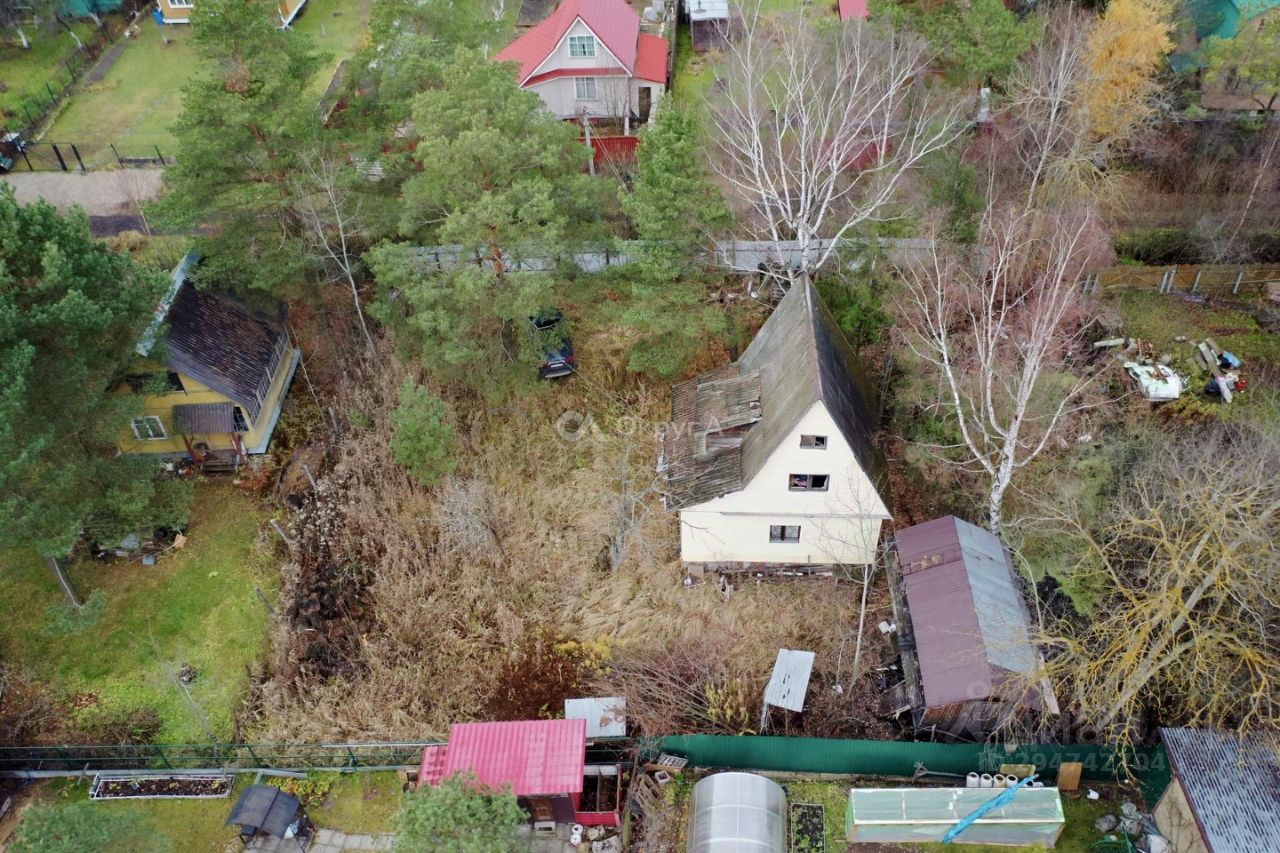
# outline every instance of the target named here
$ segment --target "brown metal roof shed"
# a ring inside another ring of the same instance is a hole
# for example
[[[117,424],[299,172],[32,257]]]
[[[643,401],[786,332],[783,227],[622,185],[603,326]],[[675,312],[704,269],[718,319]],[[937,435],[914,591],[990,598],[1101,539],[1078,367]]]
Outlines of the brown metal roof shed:
[[[990,532],[950,515],[899,531],[895,538],[902,593],[914,646],[925,709],[979,702],[1015,703],[1034,710],[1058,711],[1050,686],[1038,677],[1039,657],[1032,642],[1027,609],[1010,558],[1000,539]]]

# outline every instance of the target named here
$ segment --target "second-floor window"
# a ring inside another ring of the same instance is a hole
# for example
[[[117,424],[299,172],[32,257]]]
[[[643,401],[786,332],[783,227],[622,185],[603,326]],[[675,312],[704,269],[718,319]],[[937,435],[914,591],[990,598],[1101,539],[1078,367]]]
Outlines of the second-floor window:
[[[800,525],[770,525],[770,543],[792,543],[799,542],[800,534]]]
[[[168,5],[173,8],[193,8],[193,0],[169,0]]]
[[[572,58],[586,58],[595,57],[597,52],[595,37],[591,35],[580,35],[576,36],[570,36],[568,40],[570,56]]]
[[[788,479],[789,491],[827,491],[829,484],[829,476],[824,474],[789,474]]]
[[[809,435],[805,434],[800,436],[800,447],[810,449],[826,449],[827,445],[827,436],[823,435]]]
[[[575,96],[577,100],[596,100],[596,78],[586,77],[575,78]]]

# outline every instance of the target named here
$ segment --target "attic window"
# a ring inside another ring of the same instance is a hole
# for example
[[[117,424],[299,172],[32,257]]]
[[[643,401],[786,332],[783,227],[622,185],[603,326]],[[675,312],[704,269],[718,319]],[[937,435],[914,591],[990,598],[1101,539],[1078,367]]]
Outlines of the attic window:
[[[233,410],[233,423],[234,431],[238,433],[247,433],[249,430],[247,419],[244,411],[241,407],[237,406]]]
[[[576,35],[568,38],[570,58],[586,58],[595,57],[597,52],[595,36],[589,35]]]
[[[801,435],[800,444],[801,448],[818,449],[826,449],[827,445],[827,436],[823,435]]]
[[[789,474],[788,479],[788,486],[790,491],[827,491],[829,483],[829,476],[824,474]]]

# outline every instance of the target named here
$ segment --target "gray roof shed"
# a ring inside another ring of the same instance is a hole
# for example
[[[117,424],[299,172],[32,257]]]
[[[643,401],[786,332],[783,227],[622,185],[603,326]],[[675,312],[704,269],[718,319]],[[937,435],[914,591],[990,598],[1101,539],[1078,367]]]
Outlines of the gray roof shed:
[[[1217,729],[1161,728],[1160,733],[1172,766],[1194,814],[1205,844],[1212,853],[1238,853],[1242,851],[1280,850],[1280,732],[1257,732],[1245,734]]]
[[[998,536],[951,515],[898,531],[895,540],[906,607],[914,636],[925,707],[933,708],[978,700],[1019,701],[1034,709],[1056,711],[1056,702],[1047,683],[1029,686],[1035,676],[1039,658],[1030,637],[1030,620],[1011,560]]]

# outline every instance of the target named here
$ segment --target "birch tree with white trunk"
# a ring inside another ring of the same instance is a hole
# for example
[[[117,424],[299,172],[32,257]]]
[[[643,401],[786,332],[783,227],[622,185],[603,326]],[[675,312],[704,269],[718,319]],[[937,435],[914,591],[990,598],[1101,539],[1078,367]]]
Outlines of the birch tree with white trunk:
[[[813,28],[803,16],[765,17],[757,8],[741,10],[742,29],[727,43],[721,77],[707,100],[712,121],[710,147],[713,167],[728,189],[729,199],[758,238],[775,244],[779,267],[790,267],[788,278],[815,271],[835,254],[838,240],[851,237],[869,225],[901,215],[898,203],[909,176],[924,158],[953,142],[961,128],[962,105],[928,80],[929,49],[922,39],[879,23],[852,21],[837,27]],[[795,241],[793,251],[781,248],[785,241]]]
[[[372,349],[373,339],[366,320],[357,276],[361,265],[358,241],[361,235],[360,198],[345,187],[343,170],[322,147],[301,150],[298,159],[300,168],[291,178],[295,212],[304,224],[308,244],[323,265],[332,269],[349,287],[362,333],[368,347]]]
[[[910,351],[936,372],[943,390],[943,410],[959,432],[961,464],[986,476],[986,517],[990,531],[1000,533],[1004,498],[1018,472],[1037,458],[1075,413],[1091,405],[1085,395],[1093,376],[1071,374],[1064,361],[1083,333],[1080,319],[1087,305],[1080,283],[1086,272],[1100,265],[1110,251],[1091,212],[1037,213],[987,207],[977,243],[974,247],[949,247],[937,242],[928,257],[902,266],[904,285],[897,301],[898,322]]]

